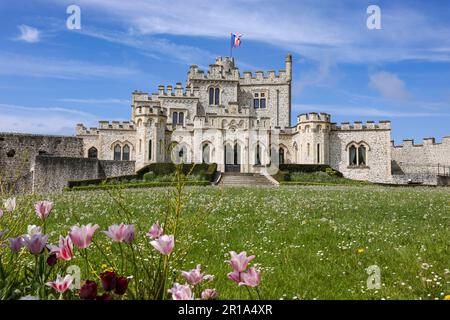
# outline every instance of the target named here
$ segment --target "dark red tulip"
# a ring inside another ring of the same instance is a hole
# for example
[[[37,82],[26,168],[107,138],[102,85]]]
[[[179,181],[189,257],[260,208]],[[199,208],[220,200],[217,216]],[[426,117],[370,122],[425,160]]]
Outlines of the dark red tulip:
[[[126,277],[122,276],[117,278],[116,283],[115,291],[114,292],[119,295],[123,295],[127,291],[128,285],[128,280]]]
[[[103,288],[106,291],[111,291],[115,289],[116,285],[117,276],[116,276],[115,272],[109,271],[108,271],[101,273],[100,276]]]
[[[97,295],[97,291],[98,287],[96,282],[88,280],[87,280],[83,286],[80,289],[79,295],[81,299],[92,300],[96,299]]]
[[[56,254],[50,254],[47,259],[47,264],[50,266],[54,266],[57,262],[57,258]]]
[[[97,296],[96,300],[113,300],[112,296],[109,294],[105,293],[100,296]]]

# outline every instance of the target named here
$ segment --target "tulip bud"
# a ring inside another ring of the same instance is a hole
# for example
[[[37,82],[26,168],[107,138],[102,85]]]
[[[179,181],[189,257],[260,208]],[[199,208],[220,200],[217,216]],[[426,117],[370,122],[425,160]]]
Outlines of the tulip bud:
[[[103,295],[99,296],[96,297],[96,300],[113,300],[112,296],[110,294],[104,293]]]
[[[56,254],[50,254],[47,259],[47,264],[50,266],[54,266],[57,262],[57,258]]]
[[[80,289],[79,295],[81,299],[92,300],[96,299],[97,297],[97,291],[98,287],[96,282],[88,280],[87,279],[85,283]]]
[[[106,291],[111,291],[115,289],[116,285],[117,276],[116,276],[115,272],[107,271],[102,273],[101,272],[100,276],[103,288]]]
[[[116,285],[114,293],[121,295],[125,294],[126,291],[128,287],[128,280],[126,277],[122,276],[120,277],[118,277],[116,281]]]

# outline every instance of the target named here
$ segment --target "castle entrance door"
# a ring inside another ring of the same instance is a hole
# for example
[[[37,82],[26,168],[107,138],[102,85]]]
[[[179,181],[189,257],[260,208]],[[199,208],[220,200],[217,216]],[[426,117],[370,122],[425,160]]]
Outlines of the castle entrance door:
[[[224,158],[225,166],[225,172],[240,172],[240,147],[238,143],[236,143],[233,145],[227,143],[225,146]]]

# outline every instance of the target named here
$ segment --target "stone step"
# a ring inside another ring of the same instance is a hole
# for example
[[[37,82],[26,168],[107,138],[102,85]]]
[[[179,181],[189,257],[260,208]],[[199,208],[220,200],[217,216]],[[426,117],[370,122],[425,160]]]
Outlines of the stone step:
[[[246,173],[223,173],[219,185],[226,186],[269,186],[274,184],[264,176],[258,174]]]

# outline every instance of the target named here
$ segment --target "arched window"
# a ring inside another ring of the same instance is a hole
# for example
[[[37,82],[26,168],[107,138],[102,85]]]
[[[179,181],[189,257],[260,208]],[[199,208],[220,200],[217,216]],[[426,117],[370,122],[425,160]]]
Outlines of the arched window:
[[[261,148],[259,144],[259,142],[256,147],[256,154],[255,165],[261,165]]]
[[[220,103],[220,89],[218,88],[211,87],[209,90],[209,105],[219,105]]]
[[[123,148],[122,160],[129,161],[130,159],[130,147],[127,145],[126,144]]]
[[[358,165],[363,166],[367,165],[366,164],[366,147],[364,145],[360,145],[358,149]]]
[[[357,149],[353,144],[349,149],[349,165],[357,166]]]
[[[96,148],[94,147],[92,147],[88,149],[88,158],[96,159],[98,156],[98,152]]]
[[[279,149],[279,164],[284,164],[285,159],[284,154],[284,150],[281,146]]]
[[[214,103],[215,105],[219,105],[220,96],[220,92],[219,88],[216,88],[215,91],[215,98]]]
[[[149,140],[148,147],[149,152],[148,153],[148,160],[152,160],[152,140]]]
[[[213,105],[214,103],[214,88],[210,88],[209,91],[209,105]]]
[[[209,164],[210,162],[210,145],[207,143],[206,142],[203,146],[202,151],[202,163],[206,163]]]
[[[120,160],[121,160],[121,147],[118,143],[116,146],[115,144],[114,150],[114,154],[113,159],[117,161]]]
[[[172,117],[172,125],[175,127],[177,123],[178,119],[178,114],[177,112],[173,112]]]
[[[184,125],[184,113],[182,112],[180,112],[178,118],[178,124]]]
[[[179,161],[182,163],[187,163],[187,151],[186,146],[182,146],[184,147],[180,148],[179,153],[178,151]]]

